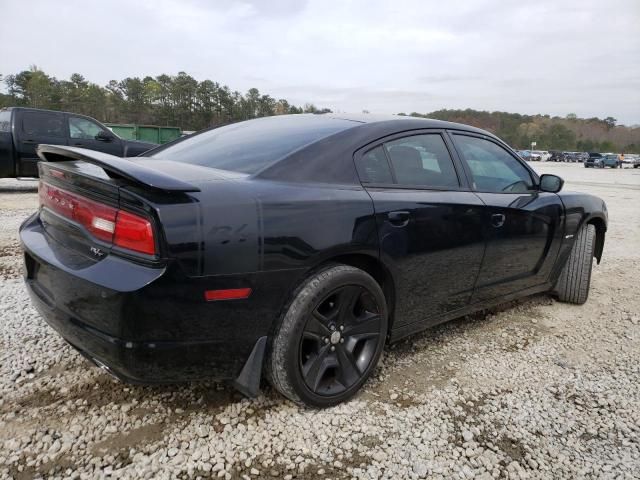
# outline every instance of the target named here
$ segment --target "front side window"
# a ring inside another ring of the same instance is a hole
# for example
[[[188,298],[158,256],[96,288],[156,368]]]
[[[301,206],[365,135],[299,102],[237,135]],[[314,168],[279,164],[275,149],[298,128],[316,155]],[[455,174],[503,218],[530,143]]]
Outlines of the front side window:
[[[453,163],[445,143],[440,134],[422,134],[402,138],[384,143],[398,184],[421,186],[435,188],[456,188],[460,186]]]
[[[488,140],[476,137],[454,134],[456,147],[471,172],[473,187],[477,191],[497,193],[524,193],[533,189],[533,182],[530,173],[521,163],[502,147]]]
[[[79,117],[69,117],[69,130],[71,138],[80,139],[94,139],[97,134],[104,130],[96,123],[87,119]]]
[[[62,115],[58,115],[53,113],[37,112],[24,112],[22,122],[22,128],[24,133],[29,136],[38,137],[65,137],[65,130]]]

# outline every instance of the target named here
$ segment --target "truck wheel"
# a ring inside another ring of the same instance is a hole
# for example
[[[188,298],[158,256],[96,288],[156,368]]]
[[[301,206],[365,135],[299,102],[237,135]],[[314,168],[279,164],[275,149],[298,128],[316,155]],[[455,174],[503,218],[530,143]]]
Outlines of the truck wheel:
[[[591,224],[587,224],[582,227],[578,234],[569,257],[556,283],[554,290],[560,301],[577,304],[581,304],[585,303],[588,297],[592,270],[596,231],[595,226]]]
[[[386,338],[388,317],[385,297],[379,284],[367,273],[354,267],[343,265],[332,265],[314,274],[305,280],[295,292],[292,300],[276,328],[266,365],[267,378],[277,390],[292,401],[316,407],[327,407],[335,405],[352,397],[366,381],[377,364],[383,349]]]

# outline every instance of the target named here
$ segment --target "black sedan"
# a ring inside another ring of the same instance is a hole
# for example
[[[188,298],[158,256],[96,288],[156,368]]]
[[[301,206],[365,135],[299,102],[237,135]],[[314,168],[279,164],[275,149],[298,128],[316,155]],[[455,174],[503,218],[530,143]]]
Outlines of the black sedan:
[[[86,357],[122,380],[141,383],[172,382],[209,378],[228,380],[246,395],[256,395],[263,377],[291,400],[321,407],[337,404],[355,394],[375,367],[385,345],[437,324],[502,302],[541,292],[551,292],[563,301],[581,304],[587,300],[593,257],[601,261],[608,215],[603,201],[589,194],[559,193],[564,181],[553,175],[538,175],[501,140],[477,128],[432,120],[405,118],[345,117],[324,114],[263,118],[212,129],[155,149],[142,158],[124,159],[80,148],[40,145],[40,209],[20,226],[28,291],[45,320]]]

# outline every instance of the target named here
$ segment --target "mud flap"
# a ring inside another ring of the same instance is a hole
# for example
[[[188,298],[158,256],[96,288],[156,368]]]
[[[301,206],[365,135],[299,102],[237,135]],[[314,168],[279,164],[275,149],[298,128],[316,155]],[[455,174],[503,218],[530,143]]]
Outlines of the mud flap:
[[[232,386],[241,393],[246,396],[251,398],[256,397],[259,392],[262,368],[263,364],[267,341],[267,336],[263,336],[257,340],[246,362],[237,378],[232,382]]]

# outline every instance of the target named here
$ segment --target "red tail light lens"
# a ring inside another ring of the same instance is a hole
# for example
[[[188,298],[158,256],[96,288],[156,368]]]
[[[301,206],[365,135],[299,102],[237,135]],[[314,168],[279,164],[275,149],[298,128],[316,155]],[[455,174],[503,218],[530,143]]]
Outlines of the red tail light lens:
[[[155,242],[151,223],[146,219],[125,211],[120,210],[117,216],[115,228],[114,244],[120,247],[152,255],[155,254]]]
[[[93,236],[106,242],[112,243],[122,248],[151,255],[156,253],[153,228],[149,220],[145,218],[89,199],[41,181],[39,185],[39,194],[40,204],[56,213],[81,225]]]

